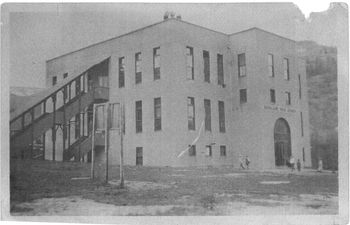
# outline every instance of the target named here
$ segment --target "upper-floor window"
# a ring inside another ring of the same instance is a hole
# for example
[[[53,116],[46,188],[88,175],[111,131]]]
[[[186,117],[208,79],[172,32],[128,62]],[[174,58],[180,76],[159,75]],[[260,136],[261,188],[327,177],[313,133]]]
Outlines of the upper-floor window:
[[[187,101],[188,115],[188,129],[191,130],[195,130],[195,107],[194,98],[192,97],[188,97]]]
[[[154,76],[154,80],[160,79],[160,47],[158,47],[153,49],[153,66]]]
[[[219,131],[221,132],[225,132],[225,110],[224,103],[223,101],[219,101],[218,103],[219,119]]]
[[[268,54],[268,74],[270,77],[274,77],[274,59],[273,54]]]
[[[218,84],[220,85],[224,85],[224,75],[223,60],[223,55],[219,54],[217,54],[217,66],[218,80]]]
[[[301,131],[301,136],[304,136],[304,129],[303,126],[304,128],[303,123],[303,115],[301,111],[300,113],[300,117]]]
[[[52,86],[56,85],[57,83],[57,76],[53,76],[52,79]]]
[[[135,54],[135,83],[137,84],[142,82],[142,73],[141,64],[142,60],[141,56],[141,52]]]
[[[240,89],[240,94],[239,92],[240,96],[240,103],[243,104],[241,103],[246,103],[247,101],[247,89]]]
[[[119,88],[121,88],[125,86],[125,57],[120,57],[119,60],[119,70],[118,68],[119,74]]]
[[[64,73],[63,75],[63,79],[65,79],[68,75],[68,73]]]
[[[142,132],[142,101],[136,101],[135,106],[136,128],[136,133],[138,133]]]
[[[194,63],[193,48],[191,47],[186,47],[186,67],[187,79],[195,80],[194,79]]]
[[[203,55],[204,71],[204,81],[210,83],[210,56],[208,51],[203,51]]]
[[[154,127],[155,131],[161,130],[161,98],[155,98],[154,101]]]
[[[276,101],[275,90],[274,89],[270,89],[270,101],[271,103],[275,103]]]
[[[291,93],[289,92],[285,92],[286,98],[286,103],[287,105],[291,105]]]
[[[289,80],[290,78],[289,62],[289,59],[285,58],[283,60],[284,76],[284,79]]]
[[[205,130],[207,131],[211,131],[211,104],[210,100],[206,99],[204,99],[204,103],[205,115]]]
[[[238,54],[238,73],[239,77],[247,76],[246,75],[246,60],[245,53],[240,53],[242,54]]]

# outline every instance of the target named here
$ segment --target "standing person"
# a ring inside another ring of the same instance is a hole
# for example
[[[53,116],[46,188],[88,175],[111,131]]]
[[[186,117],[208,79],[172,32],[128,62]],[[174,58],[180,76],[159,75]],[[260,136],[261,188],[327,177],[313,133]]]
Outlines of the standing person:
[[[250,160],[247,155],[245,159],[246,168],[249,169]]]
[[[293,172],[295,168],[295,160],[293,156],[290,157],[290,164],[292,173]]]
[[[322,172],[323,168],[323,163],[321,157],[318,162],[318,171],[317,169],[318,172]]]
[[[297,162],[297,167],[299,173],[301,170],[301,166],[300,159],[298,159]]]
[[[242,155],[239,155],[240,168],[243,169],[245,169]]]

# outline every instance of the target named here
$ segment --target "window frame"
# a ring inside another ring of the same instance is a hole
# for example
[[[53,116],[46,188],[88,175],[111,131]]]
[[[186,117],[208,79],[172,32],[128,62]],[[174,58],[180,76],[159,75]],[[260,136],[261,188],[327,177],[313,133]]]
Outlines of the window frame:
[[[210,83],[210,55],[209,51],[203,50],[203,66],[204,78],[204,82]],[[206,56],[207,53],[207,58]]]
[[[187,116],[188,126],[188,130],[194,130],[196,129],[195,122],[195,102],[194,97],[187,97]],[[193,117],[190,116],[191,113],[190,110],[192,106],[193,112],[192,111]]]
[[[224,74],[224,61],[223,54],[217,54],[217,73],[218,85],[220,85],[224,87],[225,83]]]
[[[227,156],[226,145],[220,145],[220,156],[222,157],[226,157]]]
[[[55,86],[57,83],[57,76],[53,76],[52,79],[52,86]]]
[[[189,149],[188,152],[190,157],[196,156],[196,145],[189,145]]]
[[[139,100],[135,102],[135,129],[136,133],[142,133],[143,130],[142,121],[143,123],[142,118],[142,100]]]
[[[286,97],[286,105],[291,105],[291,93],[289,91],[285,91]]]
[[[224,101],[218,101],[218,107],[219,123],[219,131],[220,133],[224,133],[226,132],[225,117],[225,106]]]
[[[124,88],[125,86],[125,57],[123,56],[124,57],[119,57],[118,60],[118,87],[120,88]]]
[[[161,97],[156,97],[158,98],[154,98],[154,131],[161,131],[162,129],[162,124],[161,117],[162,119],[161,112]],[[159,107],[159,119],[157,116],[157,110]]]
[[[276,104],[276,93],[275,89],[270,89],[270,103],[275,104]]]
[[[237,55],[238,72],[238,77],[245,77],[247,76],[246,65],[246,55],[245,53],[241,53]],[[244,61],[244,64],[241,64],[240,56],[245,56],[243,57]],[[241,72],[241,68],[243,69],[244,73],[243,75]]]
[[[247,96],[248,98],[247,93],[248,95],[247,90],[247,88],[242,88],[244,89],[240,89],[239,92],[240,100],[240,104],[246,104],[247,102]],[[244,94],[245,97],[243,98],[242,99],[243,95],[241,94],[245,93]]]
[[[211,101],[208,99],[204,99],[204,106],[205,116],[204,120],[205,122],[205,131],[210,131],[210,132],[212,131],[211,120]]]
[[[275,76],[274,67],[274,55],[272,53],[268,53],[268,73],[269,77],[273,77]],[[270,56],[271,58],[271,66],[270,63]],[[270,69],[271,67],[271,72],[272,72],[270,75]]]
[[[206,157],[212,157],[212,145],[206,145]]]
[[[284,79],[288,81],[290,80],[290,66],[289,59],[285,57],[283,59],[283,69]],[[285,63],[286,61],[286,65]]]
[[[136,54],[135,52],[135,84],[139,84],[142,83],[142,56],[141,52],[137,52]],[[141,70],[139,71],[138,72],[138,67]]]
[[[194,80],[194,52],[193,47],[187,46],[186,47],[186,78],[189,80]],[[188,59],[190,56],[191,64],[193,65],[188,65]],[[191,74],[188,74],[189,70],[190,67]],[[189,49],[189,53],[188,51]]]
[[[153,73],[154,77],[153,75],[154,80],[159,80],[161,76],[160,70],[161,64],[160,47],[155,47],[157,48],[153,48]],[[156,67],[156,60],[160,61],[159,62],[159,67]],[[158,55],[157,53],[158,51]]]

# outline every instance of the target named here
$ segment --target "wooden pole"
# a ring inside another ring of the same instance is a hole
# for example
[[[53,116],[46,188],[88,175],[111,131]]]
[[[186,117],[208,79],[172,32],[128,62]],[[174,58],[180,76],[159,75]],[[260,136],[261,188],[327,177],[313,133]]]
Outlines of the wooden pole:
[[[120,104],[120,135],[121,141],[120,139],[121,144],[120,155],[120,188],[124,188],[124,179],[123,162],[123,145],[124,127],[124,105]]]
[[[91,144],[92,142],[91,147],[91,179],[94,179],[94,172],[95,168],[93,167],[95,167],[94,162],[95,164],[94,160],[95,162],[94,155],[95,139],[95,117],[96,107],[94,103],[93,108],[93,117],[92,130],[91,137],[92,139]]]
[[[105,125],[105,158],[106,161],[105,166],[106,166],[105,171],[105,182],[108,183],[108,147],[109,149],[108,142],[108,132],[109,128],[108,124],[109,110],[109,103],[105,103],[107,104],[104,104],[105,111],[104,115]]]

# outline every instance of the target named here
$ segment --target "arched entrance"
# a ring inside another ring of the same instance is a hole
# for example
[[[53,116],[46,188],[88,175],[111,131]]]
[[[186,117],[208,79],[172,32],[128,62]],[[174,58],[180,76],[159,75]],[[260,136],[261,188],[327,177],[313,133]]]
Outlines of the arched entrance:
[[[275,165],[278,166],[282,166],[286,165],[291,155],[291,141],[290,128],[286,120],[282,118],[280,118],[276,121],[274,129],[274,135],[275,155]]]

